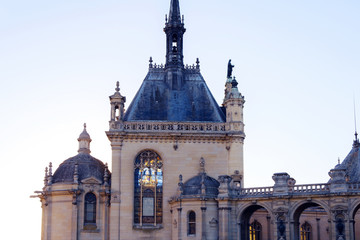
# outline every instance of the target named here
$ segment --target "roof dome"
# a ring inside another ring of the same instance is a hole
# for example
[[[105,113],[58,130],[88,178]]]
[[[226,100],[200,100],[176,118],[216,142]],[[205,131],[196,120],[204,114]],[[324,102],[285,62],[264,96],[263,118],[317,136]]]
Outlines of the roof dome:
[[[83,153],[79,153],[79,154],[64,161],[58,168],[55,172],[52,179],[52,183],[73,183],[74,181],[75,165],[78,164],[78,180],[80,181],[88,178],[93,177],[103,183],[105,170],[105,166],[103,162],[93,157],[89,154]]]
[[[184,183],[182,196],[183,195],[201,195],[202,193],[202,188],[204,185],[205,192],[205,196],[208,197],[213,198],[217,197],[218,193],[219,193],[218,188],[220,184],[217,180],[209,176],[204,173],[202,173],[198,175],[189,179],[189,180]]]
[[[86,124],[84,124],[84,130],[80,135],[78,139],[79,143],[79,154],[64,161],[57,169],[52,177],[52,183],[74,183],[76,167],[77,167],[77,181],[80,182],[85,179],[92,177],[96,178],[103,184],[105,171],[108,171],[106,167],[103,162],[95,158],[90,155],[90,145],[91,139],[89,135],[86,130]]]

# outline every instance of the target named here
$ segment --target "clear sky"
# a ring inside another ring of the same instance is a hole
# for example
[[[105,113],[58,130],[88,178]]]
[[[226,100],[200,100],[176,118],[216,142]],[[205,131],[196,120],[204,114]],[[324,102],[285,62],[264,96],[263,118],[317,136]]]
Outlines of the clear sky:
[[[121,94],[126,96],[129,104],[147,73],[149,56],[157,63],[165,63],[165,37],[163,30],[165,16],[168,12],[170,0],[64,0],[60,1],[38,0],[0,0],[0,128],[2,199],[2,235],[4,239],[40,239],[41,211],[39,200],[29,198],[33,191],[42,189],[45,166],[51,161],[56,169],[61,162],[77,153],[77,139],[85,121],[93,141],[91,145],[92,155],[111,165],[111,149],[105,134],[110,116],[109,95],[113,94],[116,81],[120,81]],[[245,187],[274,185],[271,176],[275,172],[287,172],[297,180],[297,184],[327,182],[329,170],[350,151],[354,132],[354,95],[359,119],[360,113],[360,1],[356,0],[224,0],[180,0],[181,11],[185,16],[186,33],[184,43],[185,62],[192,65],[199,56],[201,64],[201,71],[216,100],[221,104],[223,96],[227,62],[231,57],[240,90],[246,99],[244,111],[246,137],[245,144]]]

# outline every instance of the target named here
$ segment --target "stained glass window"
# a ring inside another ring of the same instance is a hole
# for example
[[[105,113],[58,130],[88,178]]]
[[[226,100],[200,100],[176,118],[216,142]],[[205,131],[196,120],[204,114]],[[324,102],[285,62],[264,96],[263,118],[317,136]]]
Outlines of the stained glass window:
[[[262,228],[261,224],[258,221],[254,220],[253,223],[250,224],[249,229],[249,235],[250,235],[249,239],[252,240],[261,240]]]
[[[190,211],[188,215],[188,235],[195,235],[196,233],[196,213],[194,211]]]
[[[85,203],[84,224],[87,225],[95,225],[96,223],[96,198],[95,194],[91,193],[87,193],[85,196]]]
[[[311,225],[307,222],[305,222],[305,223],[301,225],[300,234],[301,232],[300,236],[301,234],[301,240],[311,240],[311,235],[312,229]]]
[[[149,224],[154,225],[162,223],[162,209],[163,177],[163,173],[162,168],[163,164],[161,159],[159,155],[153,151],[149,150],[145,150],[140,153],[136,158],[134,164],[134,223],[140,225]]]

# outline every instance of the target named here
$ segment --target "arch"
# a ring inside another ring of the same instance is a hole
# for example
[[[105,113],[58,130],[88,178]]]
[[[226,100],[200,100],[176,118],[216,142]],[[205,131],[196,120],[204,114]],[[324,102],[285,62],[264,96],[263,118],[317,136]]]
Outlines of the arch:
[[[271,223],[270,219],[272,218],[272,212],[267,206],[260,203],[261,204],[254,204],[250,203],[241,208],[241,209],[238,214],[239,232],[240,239],[246,239],[259,240],[251,238],[251,227],[250,220],[252,215],[257,211],[263,209],[267,212],[266,218],[267,228],[268,237],[270,237],[271,231],[270,233],[271,229],[270,225]]]
[[[97,199],[96,195],[92,192],[89,192],[85,194],[84,199],[84,227],[85,229],[89,229],[96,228],[96,215],[97,203]]]
[[[308,240],[307,238],[303,238],[301,234],[300,218],[302,214],[306,209],[310,208],[314,208],[314,212],[316,215],[319,210],[315,208],[320,208],[324,210],[328,219],[329,219],[331,215],[328,208],[325,204],[320,201],[314,200],[308,201],[310,200],[305,200],[297,203],[293,206],[290,212],[290,221],[292,224],[292,234],[294,240]],[[316,230],[318,234],[319,235],[320,230],[318,226]],[[329,224],[329,229],[330,227],[330,222]],[[316,221],[318,221],[317,218]]]
[[[352,203],[350,208],[349,209],[349,218],[351,225],[350,224],[352,239],[359,240],[360,240],[360,203],[360,199],[355,201]]]
[[[149,224],[150,225],[155,226],[162,223],[163,209],[163,162],[159,154],[153,150],[149,149],[145,149],[138,153],[134,160],[134,224],[140,226]]]
[[[192,210],[190,210],[187,215],[187,224],[188,226],[187,231],[187,235],[191,236],[195,236],[196,234],[196,213]]]
[[[313,199],[311,201],[305,200],[297,202],[291,209],[290,212],[290,220],[293,221],[294,219],[295,213],[304,205],[314,204],[319,206],[323,208],[326,212],[329,217],[330,215],[330,211],[327,205],[324,203],[320,201]],[[304,210],[308,207],[306,207],[302,210]]]

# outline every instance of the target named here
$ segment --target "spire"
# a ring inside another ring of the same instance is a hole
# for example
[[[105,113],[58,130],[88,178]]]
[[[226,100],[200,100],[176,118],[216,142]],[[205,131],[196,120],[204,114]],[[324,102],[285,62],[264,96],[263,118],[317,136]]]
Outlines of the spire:
[[[86,123],[84,123],[84,129],[82,133],[80,135],[78,139],[79,143],[79,148],[78,152],[81,153],[91,154],[90,153],[90,142],[92,141],[89,134],[87,133],[86,128]]]
[[[186,30],[182,21],[180,11],[179,0],[171,0],[169,15],[169,17],[166,22],[164,30],[167,36],[166,62],[165,68],[184,68],[183,59],[183,35]]]
[[[181,18],[180,11],[179,0],[171,0],[171,2],[169,14],[169,18],[168,20],[170,24],[175,24],[173,25],[180,24],[181,24]]]

